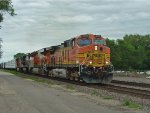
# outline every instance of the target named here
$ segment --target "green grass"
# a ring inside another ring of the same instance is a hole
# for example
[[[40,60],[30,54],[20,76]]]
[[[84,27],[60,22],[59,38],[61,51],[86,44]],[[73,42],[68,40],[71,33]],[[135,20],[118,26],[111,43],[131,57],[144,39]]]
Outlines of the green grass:
[[[18,75],[18,72],[14,70],[10,70],[0,69],[0,71],[11,73],[17,75]]]
[[[75,90],[75,86],[71,85],[67,85],[66,88],[70,90]]]
[[[139,104],[128,100],[126,100],[128,99],[124,100],[123,105],[129,107],[127,108],[132,108],[141,109],[142,107],[143,106]]]
[[[31,79],[31,80],[43,83],[51,84],[55,84],[53,82],[48,79],[47,79],[40,77],[26,74],[18,72],[14,70],[7,70],[1,69],[1,71],[10,73],[15,75],[16,76],[23,77],[21,78],[27,79]]]
[[[91,92],[91,95],[95,95],[98,96],[98,92],[94,90]]]
[[[113,99],[113,97],[111,96],[107,96],[103,97],[105,99],[110,100],[108,99]]]

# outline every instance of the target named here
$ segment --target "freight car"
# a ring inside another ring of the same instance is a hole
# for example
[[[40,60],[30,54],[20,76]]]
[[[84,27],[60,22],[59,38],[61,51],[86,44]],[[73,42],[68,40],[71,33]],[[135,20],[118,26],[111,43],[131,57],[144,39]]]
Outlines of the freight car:
[[[1,69],[6,69],[15,70],[16,68],[16,60],[14,59],[12,60],[11,60],[7,62],[1,63],[0,66]]]
[[[83,35],[77,36],[65,41],[59,45],[45,48],[27,54],[21,57],[16,58],[16,67],[17,71],[21,71],[37,73],[42,75],[44,74],[53,77],[61,77],[72,80],[81,80],[87,83],[110,83],[112,79],[113,75],[112,70],[113,70],[113,66],[111,65],[110,58],[110,48],[106,46],[106,42],[104,38],[100,35],[89,34],[85,34]]]

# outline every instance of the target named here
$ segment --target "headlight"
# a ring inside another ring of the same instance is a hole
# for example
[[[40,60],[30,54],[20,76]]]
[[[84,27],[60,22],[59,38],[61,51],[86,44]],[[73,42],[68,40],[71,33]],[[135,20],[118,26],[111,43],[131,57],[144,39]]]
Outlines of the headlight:
[[[98,50],[98,46],[95,46],[95,50]]]
[[[106,61],[106,65],[107,64],[110,62]]]
[[[79,60],[76,60],[76,64],[79,64]]]

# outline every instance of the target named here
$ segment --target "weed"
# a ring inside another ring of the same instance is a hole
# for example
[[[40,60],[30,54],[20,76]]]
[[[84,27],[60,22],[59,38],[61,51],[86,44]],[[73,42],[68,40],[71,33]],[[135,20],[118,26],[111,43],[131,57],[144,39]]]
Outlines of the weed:
[[[98,96],[98,92],[94,90],[91,92],[91,95],[95,95]]]
[[[141,109],[142,107],[143,106],[139,104],[126,99],[125,99],[123,103],[123,105],[128,107],[129,108],[136,108]]]
[[[67,87],[66,88],[71,90],[75,90],[75,86],[71,85],[67,85]]]
[[[104,99],[109,99],[107,100],[114,98],[111,96],[105,96]]]

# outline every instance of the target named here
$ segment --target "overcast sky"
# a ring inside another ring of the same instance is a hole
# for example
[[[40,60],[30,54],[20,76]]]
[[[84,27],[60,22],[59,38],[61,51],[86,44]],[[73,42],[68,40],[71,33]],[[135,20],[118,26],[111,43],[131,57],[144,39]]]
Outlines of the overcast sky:
[[[0,25],[3,27],[0,30],[0,36],[3,40],[3,46],[2,48],[4,52],[3,57],[0,62],[9,60],[13,59],[13,55],[19,52],[23,52],[26,53],[46,47],[53,45],[57,45],[65,40],[81,34],[92,33],[101,35],[106,38],[114,39],[121,38],[126,34],[150,34],[150,0],[12,0],[17,15],[13,17],[6,15],[4,21]]]

